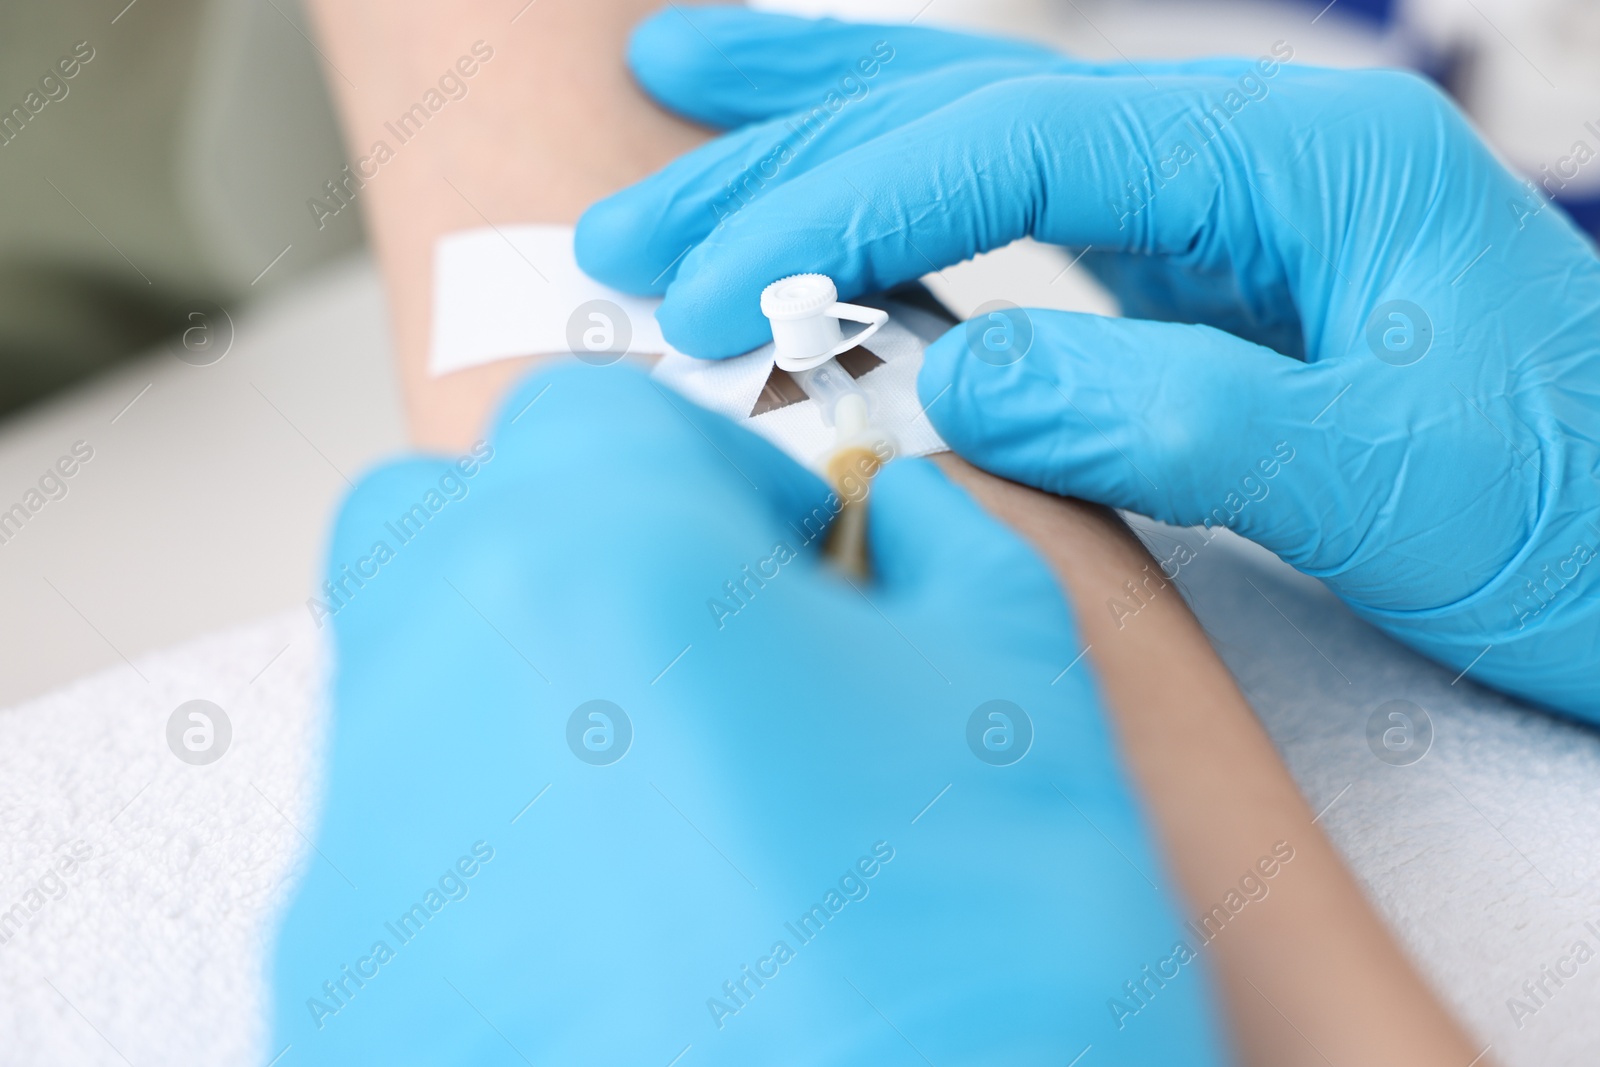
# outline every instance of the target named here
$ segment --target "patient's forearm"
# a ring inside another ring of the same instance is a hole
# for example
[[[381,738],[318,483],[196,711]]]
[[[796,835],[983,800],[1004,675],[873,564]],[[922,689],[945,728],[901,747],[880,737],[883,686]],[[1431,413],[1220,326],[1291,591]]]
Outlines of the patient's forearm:
[[[457,447],[470,441],[503,388],[529,361],[509,360],[431,380],[427,375],[432,250],[437,236],[458,229],[522,222],[573,223],[589,204],[645,176],[707,136],[654,106],[633,86],[622,59],[627,33],[640,18],[662,5],[656,0],[351,0],[310,0],[321,49],[331,67],[325,74],[335,93],[351,159],[368,158],[380,139],[394,151],[357,194],[385,280],[404,396],[414,440],[428,446]],[[388,128],[465,56],[474,59],[465,96],[444,106],[402,144]]]
[[[1153,559],[1122,522],[1107,509],[1050,496],[988,475],[953,457],[941,457],[944,468],[988,509],[1030,540],[1050,562],[1067,590],[1118,729],[1124,752],[1195,926],[1253,871],[1269,893],[1224,923],[1213,921],[1216,937],[1201,951],[1221,981],[1225,1005],[1246,1062],[1260,1067],[1341,1064],[1466,1067],[1478,1053],[1413,970],[1318,826],[1277,752],[1175,587],[1146,584],[1145,606],[1120,628],[1105,604],[1112,598],[1126,599],[1125,582],[1160,573]],[[1294,854],[1270,879],[1261,878],[1256,864],[1282,841]]]

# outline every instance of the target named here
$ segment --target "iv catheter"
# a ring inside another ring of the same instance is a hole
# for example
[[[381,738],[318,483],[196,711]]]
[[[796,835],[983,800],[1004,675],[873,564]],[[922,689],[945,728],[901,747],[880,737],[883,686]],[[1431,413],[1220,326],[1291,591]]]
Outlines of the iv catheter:
[[[867,483],[894,448],[891,435],[871,425],[871,407],[865,394],[835,358],[876,333],[889,318],[885,310],[838,302],[835,283],[823,274],[800,274],[775,281],[762,292],[759,305],[773,328],[775,365],[786,372],[816,404],[823,421],[835,430],[835,441],[824,469],[843,503],[823,551],[848,574],[865,578],[869,572],[866,536]],[[844,336],[839,320],[861,323],[864,328],[849,336]]]

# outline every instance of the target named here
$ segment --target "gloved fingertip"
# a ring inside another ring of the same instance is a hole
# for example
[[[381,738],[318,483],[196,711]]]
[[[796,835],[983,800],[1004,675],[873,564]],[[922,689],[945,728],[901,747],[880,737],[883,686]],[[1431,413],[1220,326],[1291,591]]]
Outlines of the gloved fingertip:
[[[987,513],[965,489],[955,484],[927,458],[901,459],[886,465],[874,481],[871,493],[870,539],[875,573],[881,585],[891,592],[909,592],[923,587],[951,589],[974,581],[987,586],[996,580],[1006,585],[1026,573],[1049,580],[1041,560],[1021,538]]]
[[[682,34],[689,29],[682,17],[670,4],[638,21],[630,33],[625,52],[625,59],[630,70],[637,76],[641,68],[649,69],[654,62],[664,57],[670,58],[678,54],[682,46]]]
[[[364,474],[346,495],[340,506],[329,539],[326,570],[335,579],[338,562],[352,560],[368,552],[375,541],[387,538],[383,525],[413,506],[437,481],[455,468],[455,459],[439,456],[403,456],[383,463]]]
[[[958,452],[966,455],[970,400],[963,375],[971,355],[968,343],[967,325],[963,323],[953,327],[925,348],[917,380],[919,399],[925,414],[942,438]]]
[[[784,519],[810,514],[827,495],[826,483],[766,440],[718,414],[701,407],[630,363],[594,367],[575,361],[563,361],[529,375],[509,395],[484,446],[490,458],[505,455],[495,470],[539,478],[540,484],[568,487],[559,491],[571,498],[603,479],[640,490],[659,481],[663,471],[689,469],[701,464],[740,489],[754,488],[774,516]]]
[[[756,93],[756,88],[739,70],[730,68],[727,52],[729,36],[738,37],[743,23],[794,18],[748,10],[742,5],[695,6],[686,11],[674,4],[640,21],[630,35],[626,50],[626,64],[639,86],[660,103],[695,120],[721,129],[735,126],[749,117],[745,110],[722,98],[728,94]]]
[[[742,5],[714,5],[694,6],[687,11],[674,4],[669,4],[636,24],[628,39],[625,56],[630,71],[648,89],[664,79],[678,79],[696,69],[703,51],[714,54],[714,42],[730,22],[742,16],[760,17]]]
[[[656,314],[664,339],[680,352],[700,359],[719,360],[744,354],[772,340],[770,325],[759,308],[759,290],[749,293],[732,290],[701,275],[673,282]]]
[[[941,394],[953,386],[956,368],[966,328],[964,324],[958,324],[933,341],[924,349],[922,362],[917,381],[919,398],[925,407],[937,398],[942,400]]]
[[[638,22],[631,34],[627,44],[625,58],[629,71],[644,90],[657,99],[672,99],[682,87],[688,69],[694,64],[688,59],[695,44],[705,47],[704,39],[689,40],[695,35],[685,16],[672,4]]]
[[[592,279],[618,290],[637,295],[660,295],[669,280],[658,272],[653,276],[651,258],[640,249],[640,235],[649,231],[639,208],[648,198],[637,184],[593,204],[580,217],[574,231],[574,253],[579,268]]]
[[[561,359],[528,375],[506,395],[491,424],[488,439],[492,447],[528,453],[549,449],[593,455],[594,450],[607,448],[609,440],[616,436],[614,427],[638,426],[646,413],[661,404],[660,391],[643,371],[625,362],[606,366],[593,366]]]
[[[904,502],[924,500],[928,493],[938,492],[942,486],[948,486],[949,482],[930,460],[925,457],[908,457],[895,462],[885,464],[872,483],[874,493],[886,494],[898,507]]]
[[[920,535],[941,511],[936,502],[942,494],[952,489],[939,471],[927,459],[911,458],[888,463],[878,474],[871,485],[870,502],[869,543],[875,581],[890,592],[914,587],[926,569],[920,548],[924,540]]]

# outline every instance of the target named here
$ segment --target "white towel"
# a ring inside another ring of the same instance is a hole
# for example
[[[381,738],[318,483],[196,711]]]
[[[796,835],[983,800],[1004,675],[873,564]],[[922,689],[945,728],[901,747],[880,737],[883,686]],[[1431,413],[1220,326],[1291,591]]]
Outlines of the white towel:
[[[319,635],[303,609],[135,660],[139,672],[121,665],[0,714],[0,929],[9,934],[0,945],[0,1063],[10,1065],[258,1065],[266,1063],[261,970],[273,923],[314,834],[314,765],[320,746],[323,659]],[[222,758],[204,767],[181,762],[167,746],[167,721],[178,705],[198,697],[218,704],[231,721],[232,739]],[[61,889],[47,875],[75,846],[90,857],[61,879]],[[26,915],[19,933],[4,918],[20,907]]]

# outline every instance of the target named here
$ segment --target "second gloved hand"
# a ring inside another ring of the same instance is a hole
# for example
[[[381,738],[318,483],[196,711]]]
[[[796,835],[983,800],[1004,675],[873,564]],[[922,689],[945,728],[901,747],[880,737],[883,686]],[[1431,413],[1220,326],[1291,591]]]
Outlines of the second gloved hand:
[[[279,938],[273,982],[277,1064],[616,1064],[1065,1065],[1093,1045],[1093,1064],[1217,1066],[1225,1062],[1198,942],[1177,920],[1084,661],[1069,611],[1042,560],[923,460],[891,463],[873,489],[874,584],[853,586],[821,563],[817,542],[833,510],[821,483],[762,440],[622,367],[572,367],[533,378],[509,400],[488,447],[463,464],[410,460],[369,476],[346,504],[332,549],[337,665],[326,800],[307,874]]]

